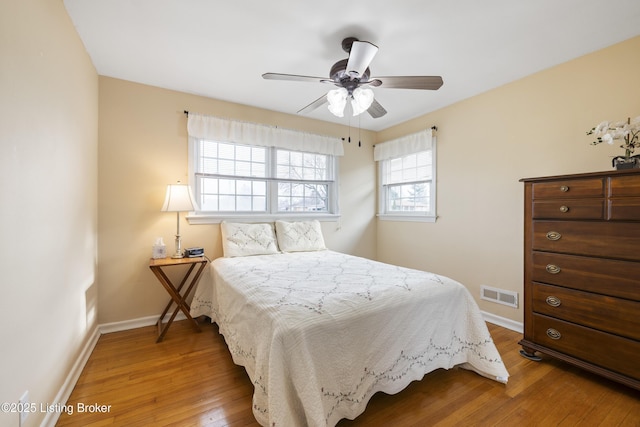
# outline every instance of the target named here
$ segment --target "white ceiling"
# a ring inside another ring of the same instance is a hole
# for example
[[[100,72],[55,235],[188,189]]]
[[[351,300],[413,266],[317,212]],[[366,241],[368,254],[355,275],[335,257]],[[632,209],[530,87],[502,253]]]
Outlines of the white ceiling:
[[[437,91],[374,88],[376,98],[389,112],[378,120],[364,114],[358,118],[337,118],[321,107],[308,117],[375,130],[386,128],[539,71],[640,34],[640,0],[630,0],[366,0],[336,1],[266,0],[64,0],[68,12],[99,74],[131,81],[292,114],[333,88],[325,84],[263,80],[261,74],[271,72],[328,77],[330,66],[348,56],[341,48],[341,39],[351,36],[377,44],[379,50],[370,67],[372,76],[415,75],[442,75],[445,84]],[[625,64],[602,64],[603,68]]]

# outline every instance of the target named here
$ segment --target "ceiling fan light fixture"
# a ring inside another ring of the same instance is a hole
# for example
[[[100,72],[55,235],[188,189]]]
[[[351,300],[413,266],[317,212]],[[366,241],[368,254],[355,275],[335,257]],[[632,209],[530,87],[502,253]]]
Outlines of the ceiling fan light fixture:
[[[348,94],[348,91],[344,88],[340,88],[332,90],[327,93],[328,108],[331,113],[338,117],[344,117],[344,111]]]
[[[354,117],[368,110],[372,103],[374,99],[374,92],[370,89],[358,87],[354,90],[351,103]]]
[[[277,73],[263,73],[262,78],[272,80],[286,80],[304,82],[318,82],[326,84],[332,84],[340,88],[329,92],[326,96],[322,96],[297,112],[307,114],[328,102],[328,110],[337,117],[343,117],[347,100],[351,101],[351,109],[355,117],[365,111],[374,119],[384,116],[388,111],[375,99],[370,87],[379,87],[395,89],[437,90],[444,84],[441,76],[399,76],[377,77],[370,80],[371,72],[369,67],[378,50],[377,46],[370,42],[360,41],[354,37],[348,37],[342,40],[342,49],[349,54],[348,58],[337,61],[330,69],[329,78]],[[365,89],[360,89],[361,84],[368,87]]]

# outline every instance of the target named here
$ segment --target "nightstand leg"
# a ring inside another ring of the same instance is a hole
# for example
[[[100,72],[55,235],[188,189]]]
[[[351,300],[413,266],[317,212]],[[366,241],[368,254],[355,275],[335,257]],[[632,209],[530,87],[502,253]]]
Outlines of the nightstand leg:
[[[161,342],[166,334],[177,314],[181,310],[197,332],[201,332],[200,327],[195,319],[190,314],[190,306],[185,300],[198,281],[206,265],[206,262],[200,264],[200,268],[196,272],[183,296],[180,293],[180,291],[186,283],[196,264],[191,265],[177,289],[163,271],[159,268],[152,268],[153,272],[170,295],[171,299],[165,308],[157,323],[159,337],[158,335],[156,342]],[[169,309],[174,302],[176,307],[168,321],[164,326],[162,322]]]
[[[192,264],[183,278],[180,284],[175,291],[176,294],[179,295],[181,290],[195,266],[195,264]],[[160,316],[160,319],[163,319],[166,315],[167,314],[169,309],[174,302],[173,297],[168,303]],[[167,277],[163,274],[168,283],[170,283]],[[172,287],[173,289],[173,285],[171,285]]]

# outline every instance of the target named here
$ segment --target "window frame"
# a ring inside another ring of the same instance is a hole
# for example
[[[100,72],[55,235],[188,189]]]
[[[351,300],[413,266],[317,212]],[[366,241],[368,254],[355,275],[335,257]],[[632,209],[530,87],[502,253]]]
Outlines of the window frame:
[[[437,169],[436,142],[434,137],[431,148],[425,152],[431,151],[431,180],[416,180],[405,184],[429,182],[430,198],[429,202],[430,206],[430,211],[422,213],[417,213],[413,211],[404,212],[400,211],[389,211],[387,205],[389,184],[383,184],[385,171],[391,161],[406,157],[411,154],[406,154],[391,158],[378,161],[378,212],[377,217],[381,220],[396,221],[419,222],[436,222],[437,216],[437,205],[436,207],[437,196],[436,173]],[[396,185],[401,183],[394,183],[391,185]]]
[[[198,209],[185,216],[190,224],[204,224],[219,223],[223,220],[241,222],[271,222],[278,219],[293,220],[303,220],[316,219],[322,221],[335,221],[340,217],[339,206],[339,173],[339,157],[334,155],[294,150],[285,148],[220,141],[204,138],[190,138],[189,147],[189,184],[192,188]],[[201,141],[206,141],[265,149],[266,165],[266,177],[258,177],[232,176],[220,174],[214,174],[225,178],[254,180],[266,183],[266,211],[225,211],[221,212],[211,211],[201,211],[199,204],[200,196],[199,179],[197,167],[201,155],[199,146]],[[278,183],[298,183],[302,182],[316,184],[328,184],[327,212],[308,212],[304,211],[290,212],[278,212]],[[277,151],[295,152],[326,156],[327,160],[326,170],[329,178],[334,179],[320,180],[309,180],[287,179],[277,177]]]

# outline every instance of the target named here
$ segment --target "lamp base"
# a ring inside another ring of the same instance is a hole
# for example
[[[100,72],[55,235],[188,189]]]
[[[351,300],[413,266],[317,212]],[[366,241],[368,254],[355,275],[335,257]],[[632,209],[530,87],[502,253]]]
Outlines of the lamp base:
[[[174,255],[171,256],[172,259],[177,259],[184,258],[183,251],[182,253],[181,246],[181,237],[179,233],[179,229],[178,227],[178,232],[175,237],[175,251]]]

